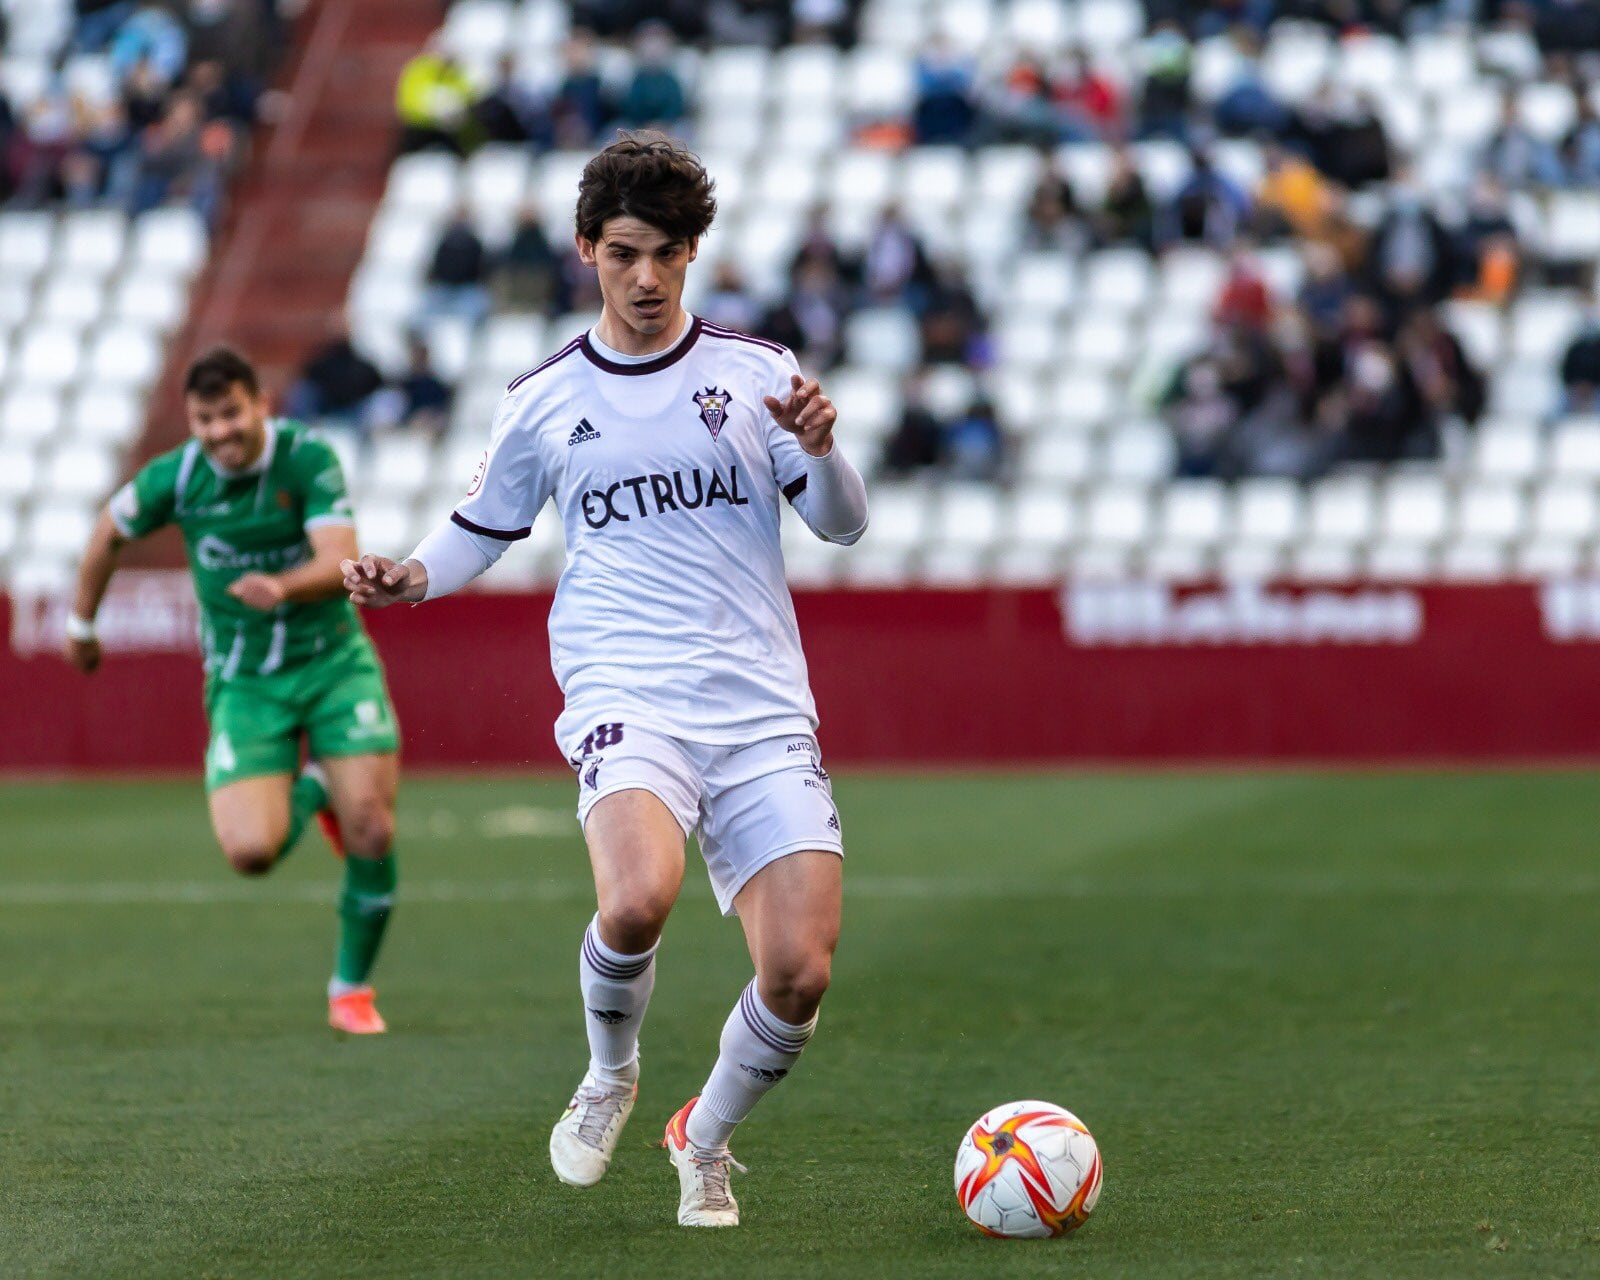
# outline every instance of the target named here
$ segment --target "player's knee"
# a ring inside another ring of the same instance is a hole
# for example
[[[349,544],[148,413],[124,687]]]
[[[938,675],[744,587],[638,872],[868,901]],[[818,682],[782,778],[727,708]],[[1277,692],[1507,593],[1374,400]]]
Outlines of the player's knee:
[[[229,864],[238,874],[252,877],[264,875],[272,869],[277,859],[277,850],[257,841],[243,840],[224,843],[224,854]]]
[[[599,912],[601,937],[608,945],[625,954],[636,954],[648,950],[659,939],[672,905],[671,896],[645,891],[603,905]]]
[[[803,1022],[817,1010],[830,984],[831,978],[831,956],[825,950],[785,959],[773,967],[765,977],[764,983],[775,1005],[772,1011],[788,1021]]]
[[[340,830],[347,852],[354,856],[366,858],[380,858],[388,853],[394,837],[394,816],[387,807],[377,802],[358,804],[349,815],[340,817]]]

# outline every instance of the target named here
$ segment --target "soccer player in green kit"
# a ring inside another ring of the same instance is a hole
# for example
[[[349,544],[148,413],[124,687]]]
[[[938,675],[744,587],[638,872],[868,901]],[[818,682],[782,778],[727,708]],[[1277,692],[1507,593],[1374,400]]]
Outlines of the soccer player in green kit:
[[[253,368],[233,351],[218,347],[198,359],[186,373],[185,404],[191,440],[154,459],[113,496],[98,521],[80,567],[74,609],[67,623],[67,659],[87,674],[102,658],[92,623],[125,543],[174,522],[181,528],[199,603],[210,738],[204,769],[213,829],[228,861],[241,875],[264,875],[289,853],[314,814],[345,863],[335,970],[329,986],[329,1022],[338,1030],[362,1035],[385,1031],[368,979],[387,925],[396,889],[393,812],[398,773],[398,730],[379,659],[343,589],[340,562],[358,555],[353,515],[337,455],[303,424],[268,417]],[[305,739],[310,762],[301,769],[301,738]]]

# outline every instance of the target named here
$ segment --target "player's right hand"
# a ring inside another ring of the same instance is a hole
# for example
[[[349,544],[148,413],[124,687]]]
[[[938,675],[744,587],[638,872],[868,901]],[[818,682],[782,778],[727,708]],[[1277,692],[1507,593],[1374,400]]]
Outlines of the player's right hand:
[[[357,560],[342,560],[339,564],[344,575],[343,585],[356,605],[372,608],[379,608],[403,601],[412,584],[410,565],[368,553]]]
[[[97,640],[69,640],[65,642],[64,655],[69,663],[86,674],[94,672],[100,664],[102,656],[101,643]]]

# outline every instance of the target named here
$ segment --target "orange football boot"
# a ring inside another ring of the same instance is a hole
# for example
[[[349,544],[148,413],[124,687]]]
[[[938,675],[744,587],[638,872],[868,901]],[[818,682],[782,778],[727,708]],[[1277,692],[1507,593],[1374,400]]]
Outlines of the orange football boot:
[[[372,987],[367,986],[342,994],[329,997],[329,1025],[335,1029],[353,1035],[366,1035],[384,1033],[388,1027],[374,1005],[375,993]]]

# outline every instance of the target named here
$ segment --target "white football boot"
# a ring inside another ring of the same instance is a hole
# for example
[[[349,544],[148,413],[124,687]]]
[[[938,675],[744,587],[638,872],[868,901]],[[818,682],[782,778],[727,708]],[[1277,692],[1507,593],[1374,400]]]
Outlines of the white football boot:
[[[634,1106],[637,1095],[637,1084],[618,1089],[601,1085],[591,1073],[586,1073],[568,1107],[551,1131],[550,1156],[554,1172],[562,1182],[579,1187],[587,1187],[598,1183],[607,1171],[623,1128]]]
[[[739,1225],[739,1208],[730,1186],[730,1176],[733,1169],[746,1174],[747,1169],[725,1151],[719,1154],[700,1151],[689,1144],[686,1131],[688,1117],[698,1098],[690,1100],[668,1123],[663,1142],[680,1178],[680,1203],[677,1216],[680,1225],[695,1227],[731,1227]]]

